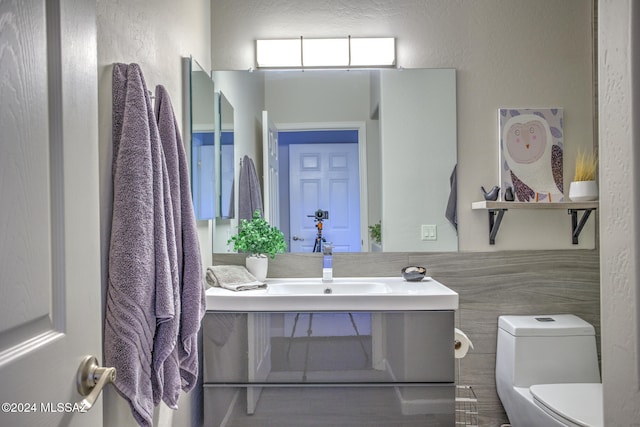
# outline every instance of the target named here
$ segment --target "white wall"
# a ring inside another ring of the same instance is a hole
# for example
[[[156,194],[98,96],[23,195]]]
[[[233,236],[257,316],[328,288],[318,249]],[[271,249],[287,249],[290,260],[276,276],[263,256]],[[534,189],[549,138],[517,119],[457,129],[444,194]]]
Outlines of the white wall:
[[[558,0],[536,1],[526,0],[498,1],[403,0],[391,2],[375,2],[368,0],[328,0],[302,3],[298,1],[256,2],[249,0],[212,0],[212,66],[217,69],[247,69],[254,66],[254,45],[257,38],[342,36],[397,36],[398,64],[407,68],[456,68],[457,74],[459,248],[463,251],[576,248],[571,244],[569,218],[564,210],[550,212],[510,211],[505,217],[495,247],[488,244],[487,212],[470,210],[471,202],[481,199],[480,185],[491,186],[498,183],[498,153],[497,110],[501,107],[563,107],[565,115],[565,185],[567,189],[572,176],[575,156],[579,147],[591,147],[594,139],[593,123],[592,46],[592,2],[582,0]],[[594,221],[590,220],[581,236],[579,248],[594,247]]]
[[[640,96],[638,69],[640,63],[638,29],[640,22],[640,9],[636,1],[599,1],[599,4],[599,108],[601,205],[600,224],[601,260],[602,377],[605,397],[604,415],[607,425],[618,426],[638,425],[640,417],[640,327],[638,306],[640,302],[639,275],[639,235],[640,182],[638,178],[640,159],[638,148],[638,129],[640,121],[636,110]]]
[[[164,84],[171,97],[178,123],[182,123],[183,113],[183,102],[181,58],[193,55],[205,69],[210,69],[210,4],[208,0],[185,0],[178,2],[167,0],[159,0],[152,2],[141,1],[97,0],[97,26],[99,97],[100,183],[103,290],[107,289],[106,283],[112,195],[111,174],[112,151],[111,130],[111,83],[112,63],[119,62],[140,64],[149,89],[154,90],[156,84]],[[106,388],[104,396],[104,426],[136,426],[128,405],[112,388]],[[177,413],[167,408],[157,412],[155,426],[179,425],[190,426],[192,416],[198,417],[201,412],[191,410],[192,405],[198,405],[198,391],[193,391],[188,395],[182,395]]]
[[[284,78],[279,74],[267,74],[265,78],[265,98],[266,106],[275,123],[324,122],[339,122],[367,121],[370,107],[369,98],[370,89],[368,72],[357,72],[335,71],[341,75],[339,79],[328,77],[326,73],[310,72],[296,73],[295,80],[286,77],[292,73],[285,73]]]

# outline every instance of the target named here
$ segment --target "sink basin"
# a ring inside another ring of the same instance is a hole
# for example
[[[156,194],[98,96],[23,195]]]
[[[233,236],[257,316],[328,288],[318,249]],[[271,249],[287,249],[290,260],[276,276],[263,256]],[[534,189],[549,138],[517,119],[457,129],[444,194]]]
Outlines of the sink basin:
[[[410,282],[397,277],[368,277],[336,278],[331,282],[324,283],[320,278],[270,278],[266,280],[267,288],[235,292],[226,289],[215,287],[206,290],[206,306],[208,311],[229,312],[263,312],[350,311],[456,310],[458,306],[458,294],[429,276],[419,282]]]
[[[273,283],[268,285],[267,290],[267,294],[278,295],[351,295],[376,294],[386,294],[391,292],[391,288],[384,283],[378,282],[349,282],[336,280],[331,282],[316,283],[310,282],[286,283]]]

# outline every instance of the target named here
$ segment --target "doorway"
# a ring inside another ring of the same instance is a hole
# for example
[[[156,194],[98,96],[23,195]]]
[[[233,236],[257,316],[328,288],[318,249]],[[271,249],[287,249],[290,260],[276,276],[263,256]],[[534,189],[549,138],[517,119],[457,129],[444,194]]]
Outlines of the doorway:
[[[307,125],[302,124],[288,125],[279,124],[279,145],[280,227],[289,243],[288,247],[291,252],[312,252],[318,233],[316,210],[328,211],[329,217],[323,220],[323,238],[332,242],[336,252],[360,252],[364,244],[367,211],[366,196],[366,155],[364,123]]]

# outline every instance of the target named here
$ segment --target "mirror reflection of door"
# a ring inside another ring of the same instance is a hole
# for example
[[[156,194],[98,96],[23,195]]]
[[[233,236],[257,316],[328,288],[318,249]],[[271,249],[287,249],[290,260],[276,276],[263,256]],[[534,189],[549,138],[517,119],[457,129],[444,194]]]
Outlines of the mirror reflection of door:
[[[263,181],[264,179],[263,192],[264,218],[273,226],[279,227],[281,223],[281,209],[279,181],[279,170],[280,166],[279,161],[279,138],[278,129],[275,124],[270,118],[268,111],[262,111],[263,126]]]
[[[280,132],[280,143],[282,147],[288,147],[288,158],[281,161],[280,169],[283,175],[288,174],[288,187],[283,189],[289,196],[289,224],[288,230],[290,252],[313,252],[315,243],[318,238],[332,242],[335,252],[357,252],[361,251],[359,154],[358,149],[358,130],[323,130],[316,131]],[[322,232],[319,236],[319,219],[314,215],[317,210],[328,211],[328,219],[322,219]]]

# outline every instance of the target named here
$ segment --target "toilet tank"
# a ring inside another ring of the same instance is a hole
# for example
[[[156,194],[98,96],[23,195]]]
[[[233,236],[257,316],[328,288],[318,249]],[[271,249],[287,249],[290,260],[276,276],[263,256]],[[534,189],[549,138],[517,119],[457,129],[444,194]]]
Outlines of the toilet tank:
[[[498,320],[498,332],[496,358],[496,378],[498,382],[518,387],[527,387],[534,384],[600,382],[600,376],[595,338],[595,331],[592,325],[574,315],[513,316],[500,316]]]

